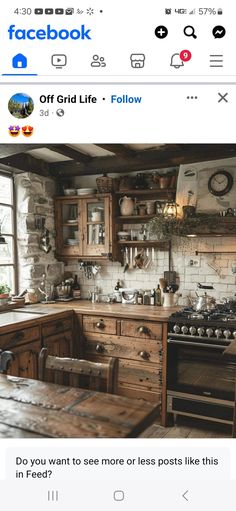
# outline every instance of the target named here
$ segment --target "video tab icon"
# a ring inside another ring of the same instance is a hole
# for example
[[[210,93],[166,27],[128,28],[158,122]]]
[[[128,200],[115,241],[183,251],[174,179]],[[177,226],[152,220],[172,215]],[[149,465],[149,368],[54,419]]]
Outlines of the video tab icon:
[[[42,8],[35,8],[34,10],[34,14],[38,15],[42,15],[44,11],[43,10]]]
[[[63,15],[64,13],[64,9],[62,8],[56,8],[55,10],[55,14],[58,15]]]
[[[60,69],[65,66],[66,66],[67,62],[67,56],[63,54],[53,54],[51,58],[51,62],[52,66],[56,67],[56,69]]]

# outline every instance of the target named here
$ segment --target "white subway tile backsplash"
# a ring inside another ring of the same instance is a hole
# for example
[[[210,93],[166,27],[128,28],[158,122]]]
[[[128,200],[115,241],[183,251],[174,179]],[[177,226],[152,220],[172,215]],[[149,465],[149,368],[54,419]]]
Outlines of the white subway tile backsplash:
[[[210,284],[214,284],[214,290],[209,292],[219,300],[225,296],[229,297],[235,294],[236,290],[236,276],[232,272],[232,264],[236,262],[236,254],[214,254],[214,251],[219,252],[236,251],[236,238],[211,238],[181,239],[181,241],[176,238],[173,242],[172,249],[172,265],[174,270],[177,271],[179,284],[180,284],[179,292],[182,293],[182,297],[179,301],[180,305],[185,305],[187,300],[188,294],[194,296],[197,289],[197,283]],[[84,277],[83,273],[78,271],[78,265],[69,264],[65,269],[73,271],[79,275],[82,291],[82,296],[87,296],[89,291],[93,290],[96,285],[105,294],[113,292],[117,279],[120,279],[124,287],[132,288],[149,289],[156,287],[165,270],[168,270],[168,252],[160,251],[156,251],[155,256],[155,261],[152,262],[148,270],[129,269],[125,274],[120,263],[104,262],[101,263],[101,273],[91,282]],[[198,257],[200,261],[200,266],[193,268],[185,263],[191,258]],[[208,263],[221,271],[221,276],[217,275],[216,271],[209,267]],[[196,251],[201,252],[212,252],[212,254],[200,254],[196,256]],[[199,294],[203,293],[199,289]]]

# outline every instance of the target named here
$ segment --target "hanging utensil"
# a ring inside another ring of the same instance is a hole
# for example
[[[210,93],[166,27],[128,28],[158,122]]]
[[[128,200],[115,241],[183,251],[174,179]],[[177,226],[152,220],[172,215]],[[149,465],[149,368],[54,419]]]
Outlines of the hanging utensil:
[[[125,259],[124,274],[129,268],[128,253],[128,249],[129,248],[125,247]]]
[[[168,285],[177,283],[176,282],[177,274],[175,271],[171,271],[171,242],[169,242],[168,259],[168,271],[164,271],[164,279],[166,279],[168,284]]]
[[[155,259],[155,251],[154,247],[152,247],[151,252],[151,262],[154,263]]]

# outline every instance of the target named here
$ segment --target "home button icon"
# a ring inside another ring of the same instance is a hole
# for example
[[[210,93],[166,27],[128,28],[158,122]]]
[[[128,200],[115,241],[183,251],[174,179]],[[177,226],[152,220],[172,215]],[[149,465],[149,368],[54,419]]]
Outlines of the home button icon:
[[[15,55],[12,60],[12,66],[13,68],[22,69],[27,67],[27,59],[23,54],[19,53],[20,54]]]

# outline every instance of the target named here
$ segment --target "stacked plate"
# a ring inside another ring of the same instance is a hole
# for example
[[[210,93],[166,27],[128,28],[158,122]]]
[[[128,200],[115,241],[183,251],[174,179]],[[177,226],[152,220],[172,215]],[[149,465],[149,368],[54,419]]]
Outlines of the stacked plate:
[[[96,189],[94,188],[79,188],[81,189],[77,189],[77,195],[80,196],[87,195],[91,195],[95,193],[96,193]]]
[[[76,245],[78,244],[78,240],[73,238],[74,239],[68,239],[66,240],[66,244],[71,246]]]

